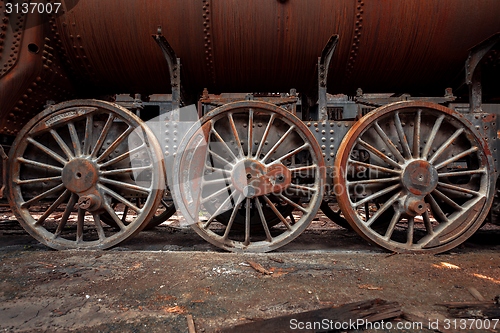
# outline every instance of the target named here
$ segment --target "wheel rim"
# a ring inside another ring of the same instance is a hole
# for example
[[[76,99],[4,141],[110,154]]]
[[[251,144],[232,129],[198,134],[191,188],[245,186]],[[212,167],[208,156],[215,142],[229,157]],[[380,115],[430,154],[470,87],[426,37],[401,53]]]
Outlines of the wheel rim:
[[[443,252],[460,244],[480,227],[491,205],[494,180],[491,153],[472,125],[461,115],[440,105],[423,102],[404,102],[392,104],[376,109],[356,123],[341,143],[335,163],[336,171],[334,179],[337,189],[337,200],[347,220],[356,231],[369,240],[389,250],[400,252]]]
[[[10,152],[10,204],[24,228],[39,241],[55,249],[81,248],[102,249],[111,247],[135,235],[145,225],[156,209],[162,197],[165,181],[160,147],[154,136],[138,117],[116,104],[93,100],[76,100],[49,107],[26,125],[15,140]],[[101,223],[107,218],[115,227],[111,228]]]
[[[202,121],[200,126],[192,128],[183,141],[175,162],[175,168],[173,192],[175,203],[196,232],[209,242],[221,248],[237,252],[241,251],[264,252],[275,249],[288,243],[306,229],[319,208],[323,194],[325,170],[320,148],[309,131],[298,118],[273,104],[251,101],[230,103],[209,113]]]

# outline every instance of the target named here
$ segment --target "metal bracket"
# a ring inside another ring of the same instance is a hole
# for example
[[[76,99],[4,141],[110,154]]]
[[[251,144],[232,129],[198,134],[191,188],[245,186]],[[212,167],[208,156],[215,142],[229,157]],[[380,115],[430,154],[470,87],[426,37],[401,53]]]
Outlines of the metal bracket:
[[[177,57],[173,49],[170,45],[166,39],[162,34],[161,26],[158,26],[157,34],[153,34],[152,36],[160,47],[168,64],[171,84],[172,90],[172,110],[178,109],[181,105],[182,101],[181,94],[181,86],[180,73],[181,67],[180,62],[180,58]]]
[[[456,100],[456,96],[453,95],[452,88],[446,88],[445,93],[443,97],[413,97],[409,94],[394,95],[392,94],[364,94],[361,88],[357,88],[357,93],[354,99],[357,103],[368,106],[376,108],[387,104],[396,102],[401,101],[421,101],[430,102],[438,104],[442,104],[452,102]]]
[[[500,33],[497,33],[470,49],[468,57],[466,61],[466,82],[469,87],[469,99],[472,112],[482,112],[482,96],[481,73],[481,67],[479,64],[486,54],[496,45],[500,42]]]
[[[319,119],[317,120],[323,121],[328,119],[327,108],[327,79],[328,71],[331,59],[338,43],[339,35],[332,35],[323,50],[321,55],[318,59],[318,101]]]

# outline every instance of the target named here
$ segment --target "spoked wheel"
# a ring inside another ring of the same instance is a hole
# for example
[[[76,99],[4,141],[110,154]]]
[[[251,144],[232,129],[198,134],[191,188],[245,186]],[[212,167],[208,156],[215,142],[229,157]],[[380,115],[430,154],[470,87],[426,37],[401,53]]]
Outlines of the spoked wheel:
[[[462,115],[437,104],[422,102],[402,102],[381,107],[371,112],[354,125],[340,145],[335,163],[337,172],[334,180],[344,191],[338,191],[337,198],[342,211],[352,227],[364,237],[384,248],[398,252],[425,252],[436,253],[448,250],[463,242],[480,227],[492,203],[494,187],[493,161],[488,148],[473,126]]]
[[[295,116],[272,104],[254,101],[245,101],[225,105],[213,111],[203,118],[200,126],[192,128],[183,141],[176,159],[174,170],[179,170],[174,174],[173,195],[177,206],[199,235],[216,246],[231,251],[267,252],[280,247],[294,239],[309,225],[316,213],[322,200],[325,175],[324,161],[318,144],[305,125]]]
[[[49,107],[28,123],[18,135],[10,151],[10,204],[23,227],[35,238],[46,245],[55,249],[83,248],[88,249],[106,249],[131,237],[141,230],[153,215],[162,197],[165,183],[161,149],[155,137],[138,117],[116,104],[94,100],[74,100]],[[113,228],[103,223],[106,218]]]

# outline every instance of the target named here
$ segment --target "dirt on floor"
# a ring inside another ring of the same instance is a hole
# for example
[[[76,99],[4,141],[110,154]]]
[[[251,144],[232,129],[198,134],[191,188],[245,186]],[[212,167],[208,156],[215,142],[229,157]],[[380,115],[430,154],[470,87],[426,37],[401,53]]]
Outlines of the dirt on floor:
[[[211,332],[248,322],[377,298],[399,303],[403,312],[428,323],[438,321],[442,332],[500,332],[500,322],[493,329],[494,319],[482,319],[481,324],[490,323],[490,330],[461,329],[442,303],[478,301],[476,291],[491,303],[500,292],[500,227],[487,226],[460,247],[441,255],[410,255],[392,254],[370,245],[353,233],[327,223],[324,217],[316,219],[314,226],[290,244],[274,252],[265,254],[238,254],[222,252],[204,241],[189,229],[163,225],[151,231],[144,231],[127,243],[106,251],[53,251],[35,241],[20,228],[16,221],[7,216],[0,224],[0,330],[14,332],[188,332],[187,316],[192,314],[197,332]],[[265,271],[260,271],[251,266],[259,263]],[[295,332],[291,324],[281,330]],[[402,332],[394,329],[367,331]],[[433,332],[418,328],[405,331]],[[396,318],[393,324],[410,321]]]

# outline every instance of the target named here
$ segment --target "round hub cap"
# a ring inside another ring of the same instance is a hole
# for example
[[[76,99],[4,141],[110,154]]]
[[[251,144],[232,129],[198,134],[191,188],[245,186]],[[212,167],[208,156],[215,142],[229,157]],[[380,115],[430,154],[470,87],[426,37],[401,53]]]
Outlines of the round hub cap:
[[[232,182],[237,190],[243,193],[245,197],[250,198],[265,195],[271,193],[279,193],[291,184],[291,173],[286,166],[280,163],[274,164],[267,167],[260,162],[252,159],[246,159],[236,164],[232,173]]]
[[[88,190],[93,186],[94,186],[98,179],[98,174],[96,165],[92,162],[88,160],[84,159],[79,159],[77,158],[67,163],[64,167],[62,173],[62,180],[66,188],[75,193],[80,193],[84,192]]]
[[[417,196],[424,196],[431,192],[435,189],[438,182],[438,175],[437,171],[431,164],[426,161],[422,160],[417,160],[410,163],[404,170],[402,178],[402,182],[404,186],[408,191]]]

